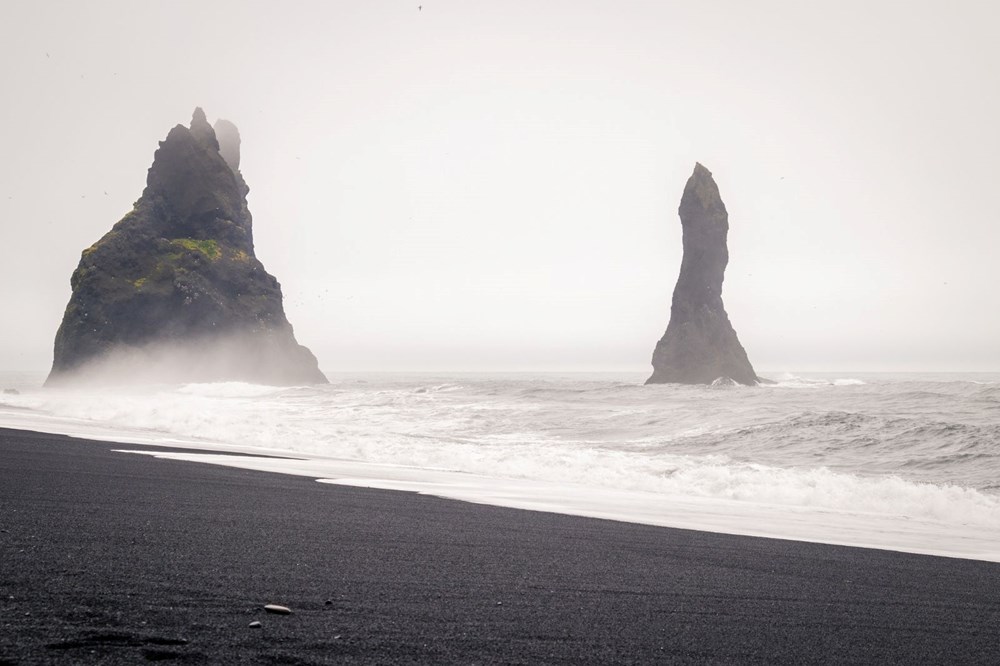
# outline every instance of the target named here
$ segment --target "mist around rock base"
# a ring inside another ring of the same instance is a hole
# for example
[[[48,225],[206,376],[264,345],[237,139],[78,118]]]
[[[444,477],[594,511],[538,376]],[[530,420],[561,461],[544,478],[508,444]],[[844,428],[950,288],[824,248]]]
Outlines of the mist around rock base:
[[[120,344],[74,368],[51,374],[46,381],[46,387],[120,386],[130,384],[171,384],[233,381],[284,386],[315,382],[326,383],[325,377],[317,370],[317,376],[307,380],[300,369],[309,364],[316,366],[316,359],[308,349],[300,345],[289,347],[284,339],[264,333],[233,333],[177,342],[157,342],[132,346]]]

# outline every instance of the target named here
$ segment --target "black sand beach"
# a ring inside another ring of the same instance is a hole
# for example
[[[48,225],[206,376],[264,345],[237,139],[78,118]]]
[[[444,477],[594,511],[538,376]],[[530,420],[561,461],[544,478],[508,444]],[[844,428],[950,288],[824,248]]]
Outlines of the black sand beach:
[[[403,493],[336,487],[303,478],[115,453],[114,448],[147,448],[0,429],[0,664],[71,663],[135,663],[150,659],[191,663],[942,663],[1000,663],[1000,564],[662,528],[469,504]],[[262,610],[268,602],[291,607],[292,615],[271,615]]]

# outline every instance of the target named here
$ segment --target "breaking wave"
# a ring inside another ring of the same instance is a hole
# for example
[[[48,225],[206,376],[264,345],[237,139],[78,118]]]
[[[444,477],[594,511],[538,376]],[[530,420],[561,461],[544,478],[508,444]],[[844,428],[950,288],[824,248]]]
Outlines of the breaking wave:
[[[486,377],[391,377],[374,375],[339,379],[329,386],[279,388],[234,382],[151,387],[145,389],[33,390],[0,397],[0,409],[28,412],[41,424],[56,417],[105,429],[112,437],[140,431],[146,438],[181,439],[288,451],[297,454],[458,471],[491,476],[654,493],[667,502],[672,497],[701,497],[785,506],[876,513],[922,519],[992,525],[1000,524],[1000,498],[997,494],[1000,392],[995,385],[961,381],[869,381],[851,378],[806,378],[788,375],[766,389],[738,386],[721,392],[710,387],[650,386],[610,379]]]
[[[424,491],[470,500],[660,524],[1000,559],[1000,387],[993,377],[906,376],[901,378],[780,375],[775,383],[758,387],[641,385],[642,377],[471,375],[407,376],[345,375],[324,386],[274,387],[235,382],[76,390],[40,390],[40,382],[0,375],[0,384],[17,390],[0,393],[0,425],[124,441],[293,455],[298,472],[336,482],[338,465],[348,464],[353,477],[365,465],[373,486],[414,489],[413,479],[424,478]],[[377,477],[380,469],[405,469],[408,485]],[[448,492],[434,474],[461,473]]]

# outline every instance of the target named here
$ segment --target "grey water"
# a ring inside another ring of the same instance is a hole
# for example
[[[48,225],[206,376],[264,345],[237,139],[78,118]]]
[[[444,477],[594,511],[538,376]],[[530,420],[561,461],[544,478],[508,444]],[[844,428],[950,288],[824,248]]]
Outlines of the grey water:
[[[14,417],[43,431],[59,420],[86,423],[109,437],[139,431],[154,439],[187,438],[353,460],[610,489],[848,511],[868,511],[953,522],[1000,523],[1000,374],[778,374],[775,385],[755,387],[721,386],[642,385],[643,374],[386,374],[330,374],[331,385],[282,388],[233,383],[154,386],[80,391],[40,389],[41,374],[0,374],[0,386],[18,388],[19,394],[0,394],[0,425]]]

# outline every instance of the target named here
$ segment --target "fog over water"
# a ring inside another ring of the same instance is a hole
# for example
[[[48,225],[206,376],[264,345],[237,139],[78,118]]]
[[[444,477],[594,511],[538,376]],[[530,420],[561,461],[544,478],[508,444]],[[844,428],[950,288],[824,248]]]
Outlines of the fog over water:
[[[102,236],[138,199],[157,143],[196,106],[238,125],[258,255],[282,284],[288,318],[325,370],[626,370],[642,374],[664,329],[680,260],[679,197],[695,160],[712,169],[730,214],[730,262],[723,296],[734,325],[757,370],[999,370],[1000,314],[996,298],[1000,164],[1000,48],[994,35],[999,11],[994,3],[802,2],[377,2],[28,2],[7,1],[0,31],[0,78],[5,102],[0,113],[0,304],[0,369],[46,370],[80,251]]]

